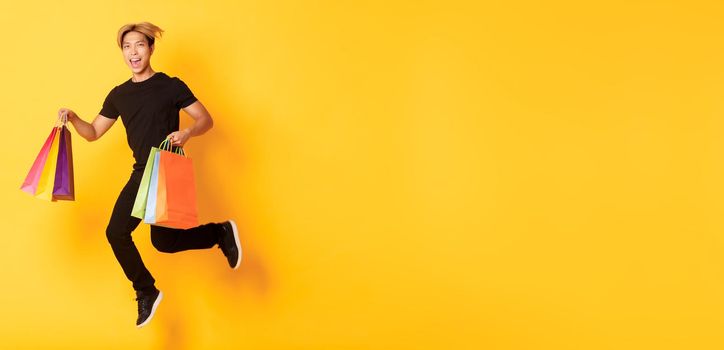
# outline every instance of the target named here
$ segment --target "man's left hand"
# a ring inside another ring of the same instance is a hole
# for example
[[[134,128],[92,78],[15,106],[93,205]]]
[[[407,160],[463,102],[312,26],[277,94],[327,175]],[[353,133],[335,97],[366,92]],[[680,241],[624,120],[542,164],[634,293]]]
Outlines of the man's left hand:
[[[190,133],[191,132],[186,129],[184,130],[176,131],[168,135],[169,140],[170,139],[173,146],[183,147],[190,137]]]

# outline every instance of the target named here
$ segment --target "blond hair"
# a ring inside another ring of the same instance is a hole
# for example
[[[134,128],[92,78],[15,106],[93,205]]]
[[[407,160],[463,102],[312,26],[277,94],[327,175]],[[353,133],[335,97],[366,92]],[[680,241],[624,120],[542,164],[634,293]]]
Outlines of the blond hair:
[[[142,33],[146,38],[148,42],[149,46],[153,46],[156,38],[160,38],[164,31],[159,27],[151,23],[147,22],[143,22],[139,23],[135,23],[127,24],[121,27],[118,32],[117,38],[117,42],[118,46],[122,48],[122,42],[125,35],[129,32],[134,31]]]

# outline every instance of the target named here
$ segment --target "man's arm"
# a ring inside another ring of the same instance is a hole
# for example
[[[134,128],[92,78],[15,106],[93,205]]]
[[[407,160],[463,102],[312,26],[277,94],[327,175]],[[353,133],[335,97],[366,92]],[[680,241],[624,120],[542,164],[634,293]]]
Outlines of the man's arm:
[[[209,113],[200,101],[197,101],[182,109],[195,121],[193,125],[186,129],[174,132],[169,135],[173,145],[182,147],[186,143],[190,137],[201,135],[213,127],[213,120]]]
[[[58,113],[61,117],[66,114],[67,120],[72,123],[77,133],[88,141],[94,141],[98,139],[109,130],[111,126],[115,123],[116,119],[108,118],[98,114],[91,124],[79,118],[76,113],[69,109],[61,108]]]

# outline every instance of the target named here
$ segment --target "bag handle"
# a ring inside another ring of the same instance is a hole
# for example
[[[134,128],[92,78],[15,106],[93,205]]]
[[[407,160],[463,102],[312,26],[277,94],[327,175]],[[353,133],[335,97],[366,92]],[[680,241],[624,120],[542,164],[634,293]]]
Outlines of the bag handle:
[[[66,126],[68,121],[67,113],[63,114],[61,114],[56,121],[55,125],[53,126],[58,127]]]
[[[170,152],[186,157],[185,153],[182,147],[172,145],[169,138],[167,138],[160,144],[159,148],[160,150],[164,150]]]

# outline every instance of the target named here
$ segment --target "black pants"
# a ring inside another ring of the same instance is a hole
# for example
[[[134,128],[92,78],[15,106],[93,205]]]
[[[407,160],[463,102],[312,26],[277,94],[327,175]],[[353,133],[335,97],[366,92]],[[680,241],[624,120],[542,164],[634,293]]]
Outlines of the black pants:
[[[137,291],[151,291],[155,289],[155,280],[145,266],[131,236],[133,232],[142,220],[131,216],[132,209],[142,176],[142,171],[134,171],[129,180],[121,192],[117,200],[106,231],[107,238],[118,261],[127,277],[133,284],[133,288]],[[154,247],[161,252],[170,253],[194,249],[205,249],[210,248],[217,244],[223,228],[220,224],[211,223],[188,229],[174,229],[151,225],[151,240]]]

